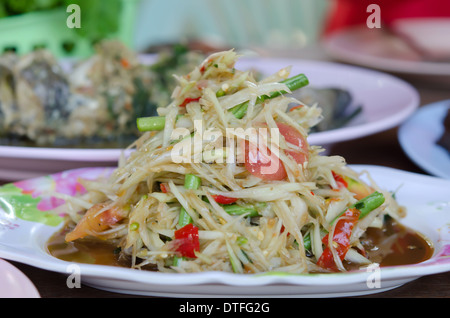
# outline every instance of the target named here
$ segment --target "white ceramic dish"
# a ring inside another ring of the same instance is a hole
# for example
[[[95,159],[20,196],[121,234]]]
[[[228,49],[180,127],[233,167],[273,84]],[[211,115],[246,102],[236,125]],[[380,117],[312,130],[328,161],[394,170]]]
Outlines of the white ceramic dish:
[[[450,42],[443,39],[447,38],[450,31],[450,17],[434,17],[432,18],[417,18],[399,19],[393,22],[392,29],[395,33],[403,39],[415,50],[421,54],[427,59],[436,61],[445,61],[448,65],[450,62]]]
[[[330,35],[323,41],[323,45],[328,54],[337,60],[385,71],[426,76],[450,76],[450,62],[439,62],[428,60],[424,60],[420,54],[409,46],[405,41],[390,33],[386,33],[384,29],[371,29],[365,26],[361,27],[354,27],[341,30]]]
[[[361,68],[333,63],[291,59],[259,58],[243,58],[237,62],[237,68],[244,69],[254,68],[267,75],[274,73],[287,66],[292,65],[292,74],[304,73],[309,77],[311,87],[335,87],[347,89],[353,96],[354,104],[364,106],[361,114],[343,128],[311,134],[308,139],[311,144],[324,146],[334,143],[362,137],[372,134],[397,126],[407,118],[419,106],[419,99],[417,91],[406,82],[389,75]],[[0,146],[0,179],[16,181],[80,167],[97,166],[109,166],[115,164],[121,153],[121,149],[61,149]]]
[[[29,280],[27,276],[10,263],[4,260],[0,259],[0,298],[40,298],[39,293],[33,283]]]
[[[400,127],[398,133],[398,138],[401,146],[410,159],[427,172],[433,175],[445,178],[450,179],[450,153],[436,143],[442,135],[444,131],[443,121],[450,106],[450,100],[446,100],[421,107],[406,121]]]
[[[83,264],[75,264],[56,259],[46,252],[46,241],[62,227],[55,218],[45,218],[45,212],[36,210],[14,215],[0,209],[0,257],[24,263],[51,271],[68,274],[80,273],[81,283],[100,289],[121,293],[176,297],[331,297],[368,294],[382,292],[399,286],[422,276],[450,271],[450,180],[410,173],[389,168],[373,166],[352,166],[356,171],[367,170],[377,183],[387,190],[395,190],[401,187],[396,193],[399,203],[407,207],[409,213],[402,223],[426,236],[433,242],[435,251],[431,259],[416,265],[396,266],[355,272],[330,274],[289,275],[276,273],[261,275],[246,275],[218,272],[211,272],[188,274],[174,274],[142,271],[108,266]],[[29,180],[14,184],[28,194],[28,204],[31,197],[42,197],[39,203],[40,209],[44,210],[56,202],[46,199],[45,190],[52,189],[69,194],[74,192],[77,177],[94,178],[100,174],[111,172],[110,168],[79,169],[48,177]],[[20,190],[15,202],[21,202]],[[5,188],[0,189],[6,199]],[[47,225],[31,220],[39,220]],[[19,216],[27,218],[23,220]]]

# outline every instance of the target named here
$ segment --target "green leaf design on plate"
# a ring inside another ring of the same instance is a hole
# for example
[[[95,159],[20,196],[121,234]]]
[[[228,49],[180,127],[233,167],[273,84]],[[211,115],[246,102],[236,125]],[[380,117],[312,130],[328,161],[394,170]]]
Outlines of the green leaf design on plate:
[[[41,199],[40,197],[33,198],[30,194],[24,194],[21,189],[12,184],[8,184],[0,187],[0,207],[7,213],[23,220],[40,223],[51,226],[57,226],[64,220],[60,216],[39,210],[37,206]]]

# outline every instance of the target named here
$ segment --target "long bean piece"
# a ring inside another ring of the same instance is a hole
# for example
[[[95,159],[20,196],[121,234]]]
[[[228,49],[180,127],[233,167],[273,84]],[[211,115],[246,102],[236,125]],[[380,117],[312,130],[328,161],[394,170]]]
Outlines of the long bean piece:
[[[138,130],[142,132],[147,131],[159,131],[164,129],[165,123],[165,116],[154,116],[150,117],[141,117],[136,120]],[[308,78],[303,74],[299,74],[280,82],[285,84],[290,91],[294,91],[309,84]],[[244,117],[247,111],[249,102],[247,101],[235,106],[229,110],[236,118],[240,119]],[[276,91],[269,94],[260,96],[255,103],[259,104],[265,101],[265,100],[274,98],[286,93],[288,92],[284,91]]]
[[[194,189],[194,190],[198,189],[201,185],[201,178],[192,174],[186,174],[185,177],[184,188],[187,189]],[[183,227],[193,222],[192,217],[189,215],[184,207],[181,207],[178,223],[179,227]],[[173,266],[178,266],[180,260],[185,259],[182,257],[175,256],[173,262]]]

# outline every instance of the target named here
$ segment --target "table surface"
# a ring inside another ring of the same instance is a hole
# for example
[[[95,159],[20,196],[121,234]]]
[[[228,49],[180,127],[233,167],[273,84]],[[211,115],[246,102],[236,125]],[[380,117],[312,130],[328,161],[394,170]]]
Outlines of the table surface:
[[[369,136],[332,145],[329,149],[330,155],[339,155],[345,157],[348,164],[367,164],[380,165],[418,173],[427,174],[407,157],[400,147],[397,136],[397,127],[389,130]],[[66,275],[52,272],[15,262],[10,262],[27,275],[37,288],[42,298],[76,298],[80,297],[113,298],[140,297],[129,295],[119,294],[95,289],[84,285],[80,288],[69,289],[66,285]],[[422,277],[392,290],[380,293],[358,297],[400,298],[405,297],[418,297],[425,298],[438,297],[450,298],[450,272],[438,274]],[[450,99],[450,83],[444,83],[439,79],[408,76],[400,74],[393,74],[411,83],[419,92],[421,99],[421,106],[441,100]],[[313,48],[302,52],[305,54],[280,52],[272,53],[278,56],[288,57],[299,56],[318,60],[330,60],[322,51]]]

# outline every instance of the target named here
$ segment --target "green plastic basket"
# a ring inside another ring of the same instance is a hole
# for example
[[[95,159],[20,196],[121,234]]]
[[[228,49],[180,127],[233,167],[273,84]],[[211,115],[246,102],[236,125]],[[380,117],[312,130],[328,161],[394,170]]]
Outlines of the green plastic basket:
[[[79,58],[89,56],[93,53],[93,48],[89,40],[79,36],[75,30],[67,27],[66,22],[70,13],[66,12],[66,8],[53,9],[53,10],[33,12],[15,16],[0,18],[0,54],[6,50],[13,50],[22,55],[31,52],[37,48],[44,47],[50,50],[55,56],[60,58],[69,57],[75,57]],[[139,0],[123,0],[119,28],[118,32],[108,37],[119,39],[131,48],[133,36],[135,16]]]

